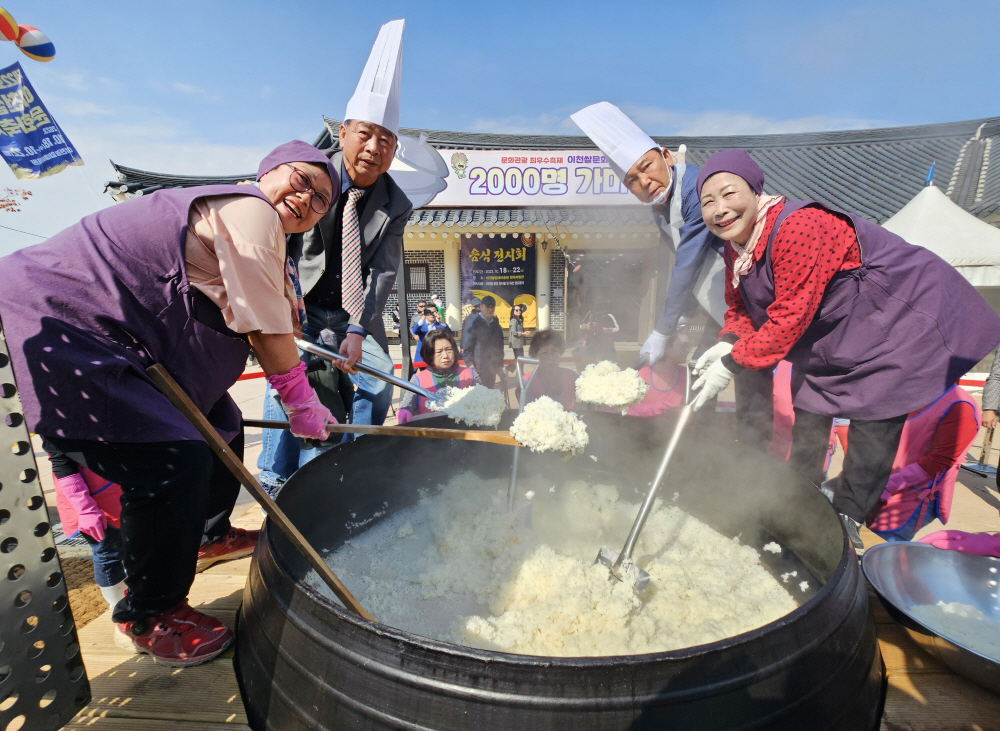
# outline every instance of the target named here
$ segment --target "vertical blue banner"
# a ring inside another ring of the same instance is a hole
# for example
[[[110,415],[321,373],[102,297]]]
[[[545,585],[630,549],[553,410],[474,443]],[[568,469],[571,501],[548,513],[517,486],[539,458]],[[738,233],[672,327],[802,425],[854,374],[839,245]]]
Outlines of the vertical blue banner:
[[[58,173],[68,165],[83,165],[83,161],[79,154],[50,115],[30,84],[19,63],[0,69],[0,156],[8,163],[17,179],[38,178]]]

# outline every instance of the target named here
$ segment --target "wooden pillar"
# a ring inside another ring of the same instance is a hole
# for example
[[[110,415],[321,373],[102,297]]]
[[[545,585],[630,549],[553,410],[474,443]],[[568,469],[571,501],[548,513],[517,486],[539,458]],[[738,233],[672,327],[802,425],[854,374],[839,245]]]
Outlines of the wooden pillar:
[[[551,316],[550,300],[551,296],[550,285],[551,263],[551,243],[546,241],[545,234],[535,234],[536,271],[536,285],[537,325],[539,330],[544,330],[550,328]]]
[[[461,327],[461,305],[460,258],[460,239],[452,236],[445,242],[444,251],[444,265],[445,287],[444,299],[446,307],[445,320],[448,326],[455,332],[459,332]]]

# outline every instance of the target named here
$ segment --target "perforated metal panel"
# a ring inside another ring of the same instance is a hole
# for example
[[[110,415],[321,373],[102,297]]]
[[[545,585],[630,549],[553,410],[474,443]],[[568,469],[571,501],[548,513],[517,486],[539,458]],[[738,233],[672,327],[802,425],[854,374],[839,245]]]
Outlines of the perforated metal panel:
[[[24,729],[54,731],[70,720],[90,699],[91,693],[82,658],[59,559],[54,543],[28,431],[24,422],[8,351],[0,323],[0,502],[0,673],[0,729],[6,729],[16,718]]]

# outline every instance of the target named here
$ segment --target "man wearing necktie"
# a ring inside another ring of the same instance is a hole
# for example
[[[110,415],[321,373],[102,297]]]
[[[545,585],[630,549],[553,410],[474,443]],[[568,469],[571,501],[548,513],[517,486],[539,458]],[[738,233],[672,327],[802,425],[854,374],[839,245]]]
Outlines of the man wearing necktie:
[[[357,389],[351,411],[351,424],[383,424],[393,395],[391,386],[353,368],[359,360],[388,374],[393,372],[382,315],[388,297],[393,288],[402,253],[403,232],[413,206],[387,172],[397,148],[402,19],[383,25],[354,95],[349,103],[335,144],[324,151],[341,175],[342,193],[337,202],[311,231],[289,238],[288,251],[297,265],[306,311],[304,338],[319,343],[322,330],[333,331],[336,349],[348,359],[338,366],[348,374]],[[315,450],[301,450],[301,442],[286,431],[264,430],[263,451],[258,461],[261,482],[273,492],[300,466],[317,454]],[[265,418],[283,418],[270,394],[265,400]]]

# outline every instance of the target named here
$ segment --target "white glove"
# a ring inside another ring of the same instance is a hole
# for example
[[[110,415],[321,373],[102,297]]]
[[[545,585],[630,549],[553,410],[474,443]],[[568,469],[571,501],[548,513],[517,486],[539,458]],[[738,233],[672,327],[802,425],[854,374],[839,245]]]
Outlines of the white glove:
[[[733,348],[733,345],[727,342],[719,342],[704,353],[697,361],[694,370],[694,375],[701,375],[712,365],[725,355],[729,354]]]
[[[647,356],[648,364],[653,365],[664,356],[669,336],[653,330],[650,334],[640,350],[640,357]]]
[[[699,392],[692,404],[693,411],[697,411],[707,402],[726,389],[734,375],[719,359],[709,366],[705,372],[695,383],[691,389]]]

